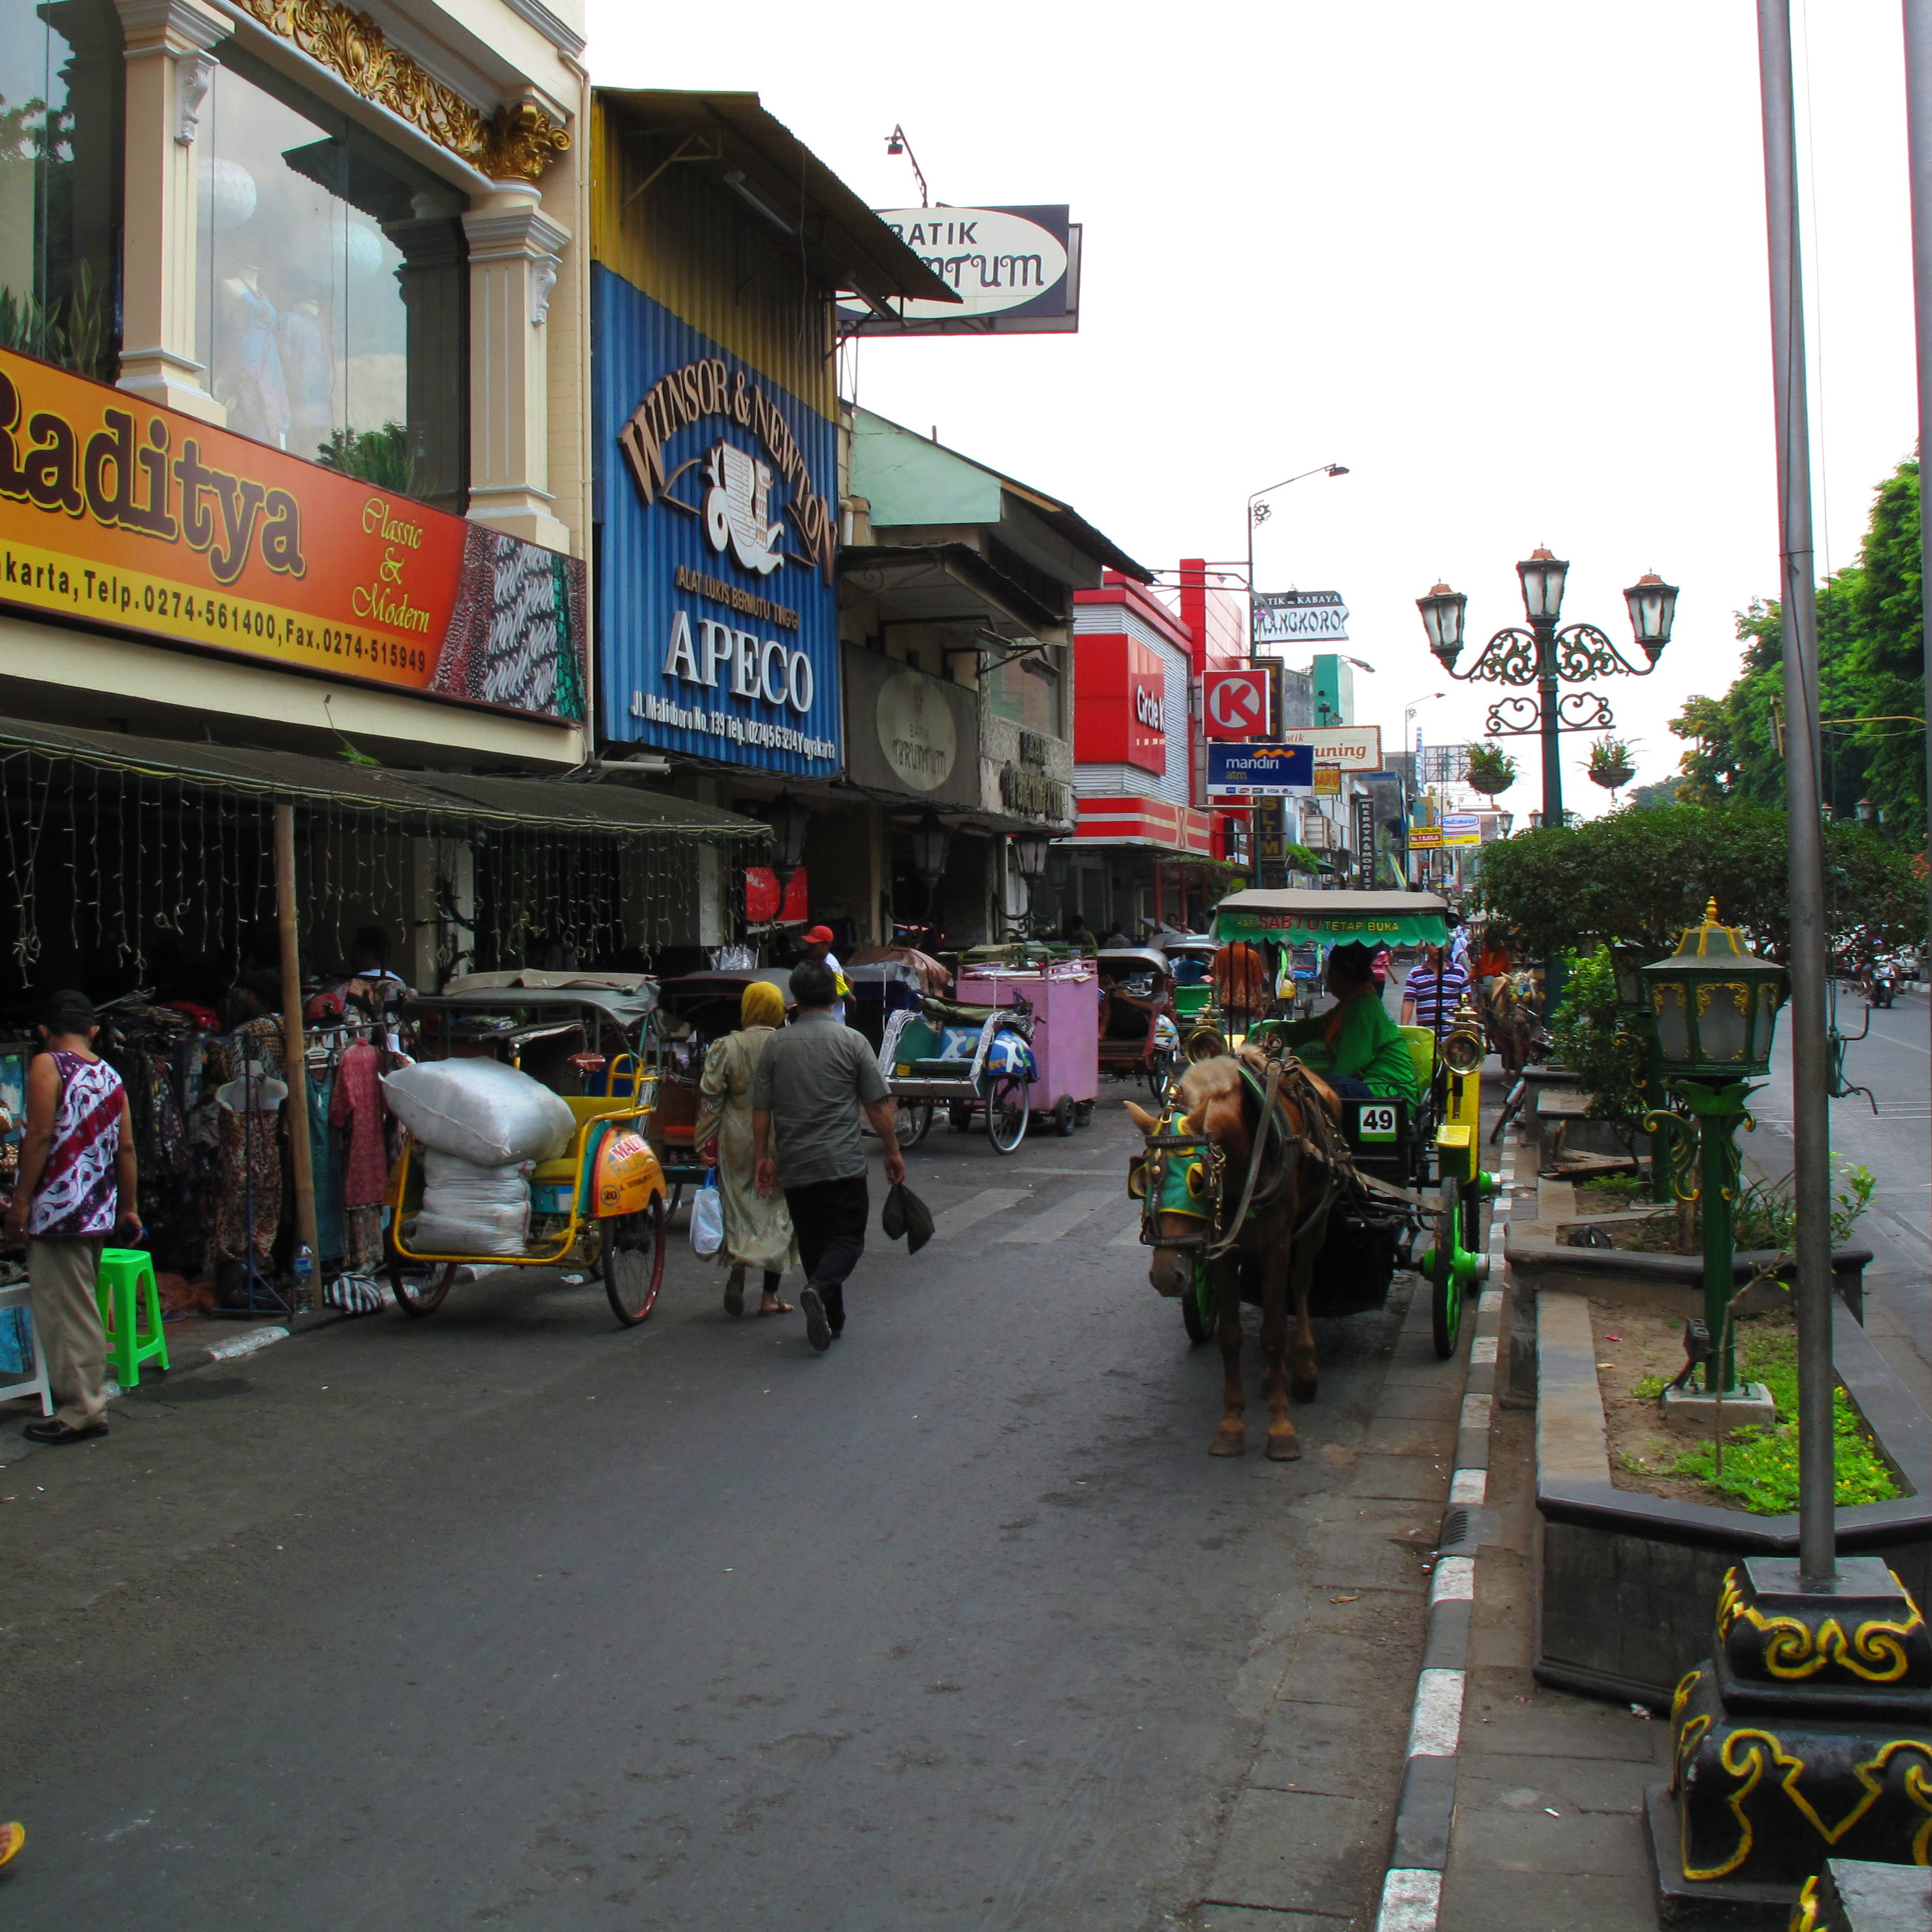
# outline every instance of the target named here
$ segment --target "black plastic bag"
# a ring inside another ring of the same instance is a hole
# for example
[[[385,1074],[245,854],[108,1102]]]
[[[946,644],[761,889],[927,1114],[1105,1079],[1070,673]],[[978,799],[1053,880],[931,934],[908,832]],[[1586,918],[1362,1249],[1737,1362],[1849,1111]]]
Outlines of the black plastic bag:
[[[903,1181],[890,1188],[882,1210],[881,1228],[890,1240],[907,1239],[909,1254],[916,1254],[932,1238],[935,1226],[932,1213],[923,1202]]]

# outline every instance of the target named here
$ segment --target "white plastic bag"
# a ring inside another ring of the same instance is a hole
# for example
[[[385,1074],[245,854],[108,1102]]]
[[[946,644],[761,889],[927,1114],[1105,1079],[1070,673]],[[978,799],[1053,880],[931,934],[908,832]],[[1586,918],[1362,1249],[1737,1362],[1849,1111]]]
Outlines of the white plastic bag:
[[[424,1189],[422,1212],[416,1220],[410,1244],[418,1252],[470,1255],[520,1254],[528,1246],[530,1162],[484,1166],[431,1150],[424,1155]]]
[[[385,1076],[382,1084],[389,1108],[423,1148],[488,1168],[548,1158],[561,1150],[575,1128],[574,1118],[566,1101],[530,1076],[491,1060],[464,1058],[418,1064]]]
[[[689,1225],[692,1248],[700,1256],[714,1256],[723,1243],[724,1233],[722,1197],[716,1184],[716,1169],[707,1169],[704,1181],[693,1196]]]

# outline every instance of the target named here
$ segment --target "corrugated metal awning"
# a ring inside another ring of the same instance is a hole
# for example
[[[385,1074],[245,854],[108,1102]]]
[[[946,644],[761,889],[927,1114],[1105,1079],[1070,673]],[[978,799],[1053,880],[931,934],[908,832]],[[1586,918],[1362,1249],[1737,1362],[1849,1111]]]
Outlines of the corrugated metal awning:
[[[410,770],[263,748],[142,737],[17,720],[0,720],[0,765],[10,752],[37,753],[99,771],[183,782],[312,808],[372,812],[447,831],[492,825],[634,837],[674,833],[721,842],[770,836],[762,822],[697,802],[613,784]]]

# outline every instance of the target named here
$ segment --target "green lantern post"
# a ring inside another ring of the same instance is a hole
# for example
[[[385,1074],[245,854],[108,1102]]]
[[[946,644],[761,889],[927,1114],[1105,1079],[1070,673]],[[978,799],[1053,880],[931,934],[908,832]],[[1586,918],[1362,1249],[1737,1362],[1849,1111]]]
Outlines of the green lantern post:
[[[1714,1398],[1739,1394],[1727,1316],[1734,1262],[1733,1212],[1740,1167],[1736,1132],[1749,1119],[1745,1104],[1768,1069],[1775,1023],[1786,976],[1784,968],[1751,952],[1740,929],[1722,925],[1714,898],[1702,924],[1684,930],[1676,953],[1640,969],[1664,1079],[1690,1118],[1659,1112],[1646,1118],[1646,1131],[1678,1136],[1672,1170],[1678,1198],[1700,1202],[1702,1218],[1706,1324],[1709,1345],[1704,1392]]]

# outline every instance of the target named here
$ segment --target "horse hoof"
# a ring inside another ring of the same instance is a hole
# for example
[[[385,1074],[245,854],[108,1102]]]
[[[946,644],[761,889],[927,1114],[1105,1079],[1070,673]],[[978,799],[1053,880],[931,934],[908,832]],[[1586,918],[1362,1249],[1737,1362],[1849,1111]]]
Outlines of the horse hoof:
[[[1245,1436],[1239,1433],[1217,1432],[1210,1445],[1209,1454],[1219,1456],[1240,1456],[1245,1454]]]
[[[1291,1382],[1291,1400],[1297,1404],[1310,1403],[1316,1400],[1318,1389],[1318,1378],[1312,1375],[1305,1378],[1296,1378]]]
[[[1270,1435],[1268,1441],[1267,1454],[1269,1460],[1282,1462],[1300,1460],[1302,1454],[1301,1447],[1298,1436],[1292,1433],[1284,1436]]]

